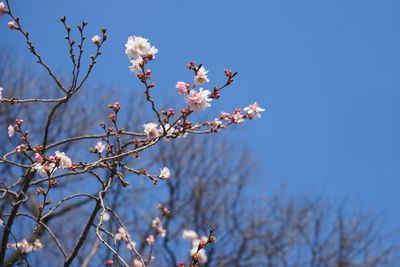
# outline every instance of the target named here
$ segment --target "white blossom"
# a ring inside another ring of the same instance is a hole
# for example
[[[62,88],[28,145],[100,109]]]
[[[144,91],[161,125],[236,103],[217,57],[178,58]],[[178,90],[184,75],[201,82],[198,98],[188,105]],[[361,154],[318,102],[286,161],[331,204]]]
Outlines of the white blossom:
[[[33,246],[34,250],[41,250],[43,249],[43,245],[39,239],[36,239],[34,243],[33,242]]]
[[[176,130],[173,126],[172,128],[171,125],[167,123],[167,124],[164,125],[165,130],[166,128],[167,134],[166,136],[168,137],[172,137]],[[160,132],[162,132],[162,128],[161,127]]]
[[[106,211],[103,215],[103,221],[105,221],[105,222],[110,220],[110,214],[107,212]]]
[[[48,177],[48,171],[50,174],[52,173],[57,169],[55,165],[55,163],[48,163],[46,164],[36,163],[35,162],[34,167],[39,173],[42,177]]]
[[[65,169],[70,168],[72,166],[72,162],[70,158],[66,156],[64,152],[55,151],[55,155],[59,160],[59,167]]]
[[[133,65],[129,66],[131,72],[139,72],[141,69],[142,64],[143,66],[143,60],[140,56],[140,58],[133,60],[132,60],[129,62]]]
[[[136,243],[132,241],[128,241],[127,244],[127,248],[130,250],[134,250],[136,246]]]
[[[197,254],[200,263],[202,264],[206,263],[208,259],[206,253],[204,249],[201,249],[198,251],[199,246],[200,242],[205,243],[207,242],[208,238],[204,236],[203,235],[200,239],[199,237],[195,231],[191,230],[184,230],[182,234],[182,238],[184,239],[191,240],[192,242],[192,248],[190,252],[191,255]]]
[[[203,67],[205,66],[201,66],[197,71],[197,72],[194,78],[194,81],[196,85],[200,85],[206,82],[209,82],[209,80],[207,76],[208,71]]]
[[[43,245],[39,239],[36,239],[34,243],[30,243],[25,239],[24,239],[19,242],[15,243],[11,243],[7,244],[7,247],[13,249],[17,250],[25,254],[31,253],[35,251],[41,250],[43,249]]]
[[[117,240],[122,240],[126,242],[128,242],[130,240],[130,236],[128,232],[122,227],[121,226],[118,230],[118,232],[114,235],[114,239]]]
[[[4,88],[0,87],[0,101],[2,98],[2,93],[3,89]]]
[[[166,233],[166,231],[163,227],[161,221],[159,217],[156,217],[156,218],[152,220],[152,227],[163,237],[165,237]]]
[[[183,230],[182,237],[183,239],[190,240],[198,239],[198,236],[196,232],[192,230]]]
[[[95,148],[98,153],[102,153],[104,150],[106,146],[103,142],[97,142]]]
[[[8,135],[9,137],[13,137],[15,133],[15,129],[13,125],[9,125],[8,128]]]
[[[161,169],[160,170],[159,178],[164,179],[169,179],[170,177],[170,172],[169,168],[165,167]]]
[[[158,129],[157,128],[158,125],[154,123],[148,123],[143,125],[144,129],[144,131],[147,135],[147,138],[150,139],[154,139],[158,137],[159,135],[160,134]]]
[[[98,45],[101,43],[101,40],[99,36],[98,35],[94,35],[96,36],[93,36],[91,40],[93,44]]]
[[[244,108],[244,111],[248,113],[246,114],[250,114],[256,117],[256,118],[260,118],[261,116],[261,114],[260,113],[265,111],[265,109],[264,109],[259,106],[257,102],[253,103],[255,104],[250,104],[249,106]]]
[[[158,51],[157,49],[148,42],[148,39],[146,39],[140,36],[130,36],[128,39],[127,43],[125,45],[126,49],[125,52],[128,56],[129,58],[134,59],[148,55],[154,56]]]
[[[197,257],[198,255],[199,263],[203,264],[207,262],[208,260],[208,256],[207,258],[206,251],[203,249],[199,250],[198,253],[197,251],[197,247],[193,247],[191,251],[191,255],[193,255],[193,254],[197,252]]]
[[[143,265],[141,261],[137,259],[134,259],[133,266],[134,267],[142,267]]]

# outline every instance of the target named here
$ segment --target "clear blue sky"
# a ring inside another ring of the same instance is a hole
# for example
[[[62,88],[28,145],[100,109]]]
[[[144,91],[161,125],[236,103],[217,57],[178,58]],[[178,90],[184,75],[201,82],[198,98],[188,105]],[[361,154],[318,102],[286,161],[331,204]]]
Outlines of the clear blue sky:
[[[74,26],[82,19],[89,20],[89,38],[103,25],[109,29],[110,41],[105,45],[104,54],[90,80],[92,84],[114,84],[133,89],[138,83],[127,70],[128,63],[123,46],[128,36],[133,34],[148,37],[160,51],[152,66],[162,94],[170,95],[174,93],[174,85],[177,80],[188,80],[189,76],[183,66],[190,60],[204,63],[210,71],[210,78],[218,84],[223,79],[222,70],[227,67],[239,71],[237,82],[231,90],[225,92],[223,102],[214,106],[213,113],[217,114],[220,109],[229,111],[238,106],[242,107],[256,100],[268,110],[260,120],[237,129],[236,133],[247,140],[260,160],[262,172],[260,191],[268,192],[284,184],[289,192],[310,192],[336,198],[347,197],[352,202],[384,211],[393,223],[400,220],[400,128],[399,124],[400,104],[400,1],[343,0],[329,1],[234,0],[176,1],[130,1],[74,0],[64,1],[44,0],[38,1],[12,0],[15,12],[23,18],[22,22],[31,33],[32,38],[48,63],[63,71],[69,71],[63,30],[58,18],[65,14]],[[20,36],[6,29],[6,20],[3,16],[0,20],[0,47],[10,47],[29,58]],[[124,97],[123,91],[116,99]]]

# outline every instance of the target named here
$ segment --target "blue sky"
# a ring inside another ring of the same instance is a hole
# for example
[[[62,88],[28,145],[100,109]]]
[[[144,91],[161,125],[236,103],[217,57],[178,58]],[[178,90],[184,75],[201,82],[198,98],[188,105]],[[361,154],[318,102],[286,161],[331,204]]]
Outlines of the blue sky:
[[[236,106],[243,107],[256,100],[268,110],[261,119],[236,128],[235,135],[247,141],[260,161],[261,174],[257,187],[259,192],[271,192],[284,184],[289,192],[323,194],[335,199],[346,197],[354,203],[384,211],[392,222],[400,220],[399,193],[400,179],[400,130],[398,117],[400,113],[400,66],[399,1],[338,0],[334,1],[270,1],[264,0],[242,1],[235,0],[175,1],[111,1],[95,0],[43,1],[11,0],[15,12],[21,16],[23,23],[47,62],[62,72],[68,72],[70,67],[62,27],[58,19],[64,14],[73,26],[83,19],[89,21],[88,37],[98,33],[101,26],[107,26],[110,39],[103,50],[104,54],[90,79],[90,84],[119,85],[130,90],[138,90],[138,83],[128,70],[128,61],[124,53],[124,44],[129,35],[141,35],[148,38],[160,50],[156,60],[151,64],[156,82],[160,86],[158,98],[173,95],[175,81],[192,79],[183,66],[190,60],[203,63],[209,69],[211,81],[218,84],[223,81],[223,68],[229,68],[239,71],[237,82],[223,94],[222,102],[215,105],[210,113],[213,117],[221,110],[232,111]],[[6,28],[6,17],[0,19],[0,47],[9,47],[30,60],[21,36]],[[124,90],[114,98],[123,98]]]

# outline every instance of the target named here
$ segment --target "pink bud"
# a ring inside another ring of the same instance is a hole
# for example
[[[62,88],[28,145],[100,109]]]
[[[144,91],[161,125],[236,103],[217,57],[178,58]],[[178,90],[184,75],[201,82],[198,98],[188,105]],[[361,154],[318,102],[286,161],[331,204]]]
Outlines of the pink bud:
[[[178,82],[177,81],[176,87],[178,90],[179,95],[184,95],[188,93],[188,89],[185,82],[180,82],[182,81]]]
[[[149,69],[147,69],[145,73],[145,76],[148,78],[150,78],[152,74],[152,71]]]
[[[12,21],[8,22],[8,27],[11,29],[15,30],[19,29],[19,27],[15,21]]]
[[[35,153],[35,161],[38,162],[42,162],[43,161],[43,157],[38,153]]]
[[[121,109],[121,105],[120,102],[115,102],[112,107],[115,112],[117,112]]]
[[[19,126],[23,124],[24,120],[22,119],[17,119],[16,121],[16,125]]]

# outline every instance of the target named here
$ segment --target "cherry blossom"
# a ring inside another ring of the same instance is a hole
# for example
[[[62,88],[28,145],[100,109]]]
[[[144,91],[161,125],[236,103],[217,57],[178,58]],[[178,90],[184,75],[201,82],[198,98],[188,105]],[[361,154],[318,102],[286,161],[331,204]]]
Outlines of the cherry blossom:
[[[43,164],[39,163],[35,163],[34,167],[39,173],[42,177],[48,177],[48,174],[50,174],[56,170],[57,169],[55,163],[51,162],[52,163],[47,163]]]
[[[205,251],[202,247],[198,252],[199,245],[201,241],[204,244],[206,244],[208,239],[207,237],[203,236],[200,239],[196,232],[192,230],[184,230],[182,234],[182,238],[187,240],[191,240],[192,242],[192,248],[190,252],[193,256],[195,253],[200,263],[206,263],[208,259]]]
[[[152,123],[148,123],[143,125],[144,128],[144,132],[147,134],[147,138],[151,140],[156,138],[159,137],[159,130],[157,128],[158,124]]]
[[[103,215],[103,221],[109,221],[110,219],[111,218],[109,213],[107,212],[106,211]]]
[[[244,108],[244,111],[248,114],[254,117],[259,118],[261,117],[261,115],[260,113],[265,111],[265,109],[261,108],[256,101],[254,104],[250,104],[249,106]]]
[[[209,90],[205,90],[201,87],[199,92],[194,91],[196,90],[191,90],[188,96],[186,97],[185,102],[188,103],[190,110],[194,111],[195,112],[199,112],[204,110],[212,105],[209,102],[213,101],[211,100],[213,99],[209,98],[210,92]]]
[[[242,113],[240,109],[236,109],[232,115],[233,121],[233,122],[238,123],[243,123],[244,121],[244,119]]]
[[[128,56],[129,58],[133,59],[137,59],[140,57],[146,56],[150,55],[153,59],[155,57],[154,56],[158,51],[155,47],[150,44],[148,40],[140,36],[130,36],[128,39],[127,43],[125,45],[126,49],[125,52]]]
[[[169,168],[165,167],[161,169],[160,170],[159,178],[164,179],[169,179],[170,177],[170,172]]]
[[[0,17],[5,14],[7,13],[7,12],[4,2],[0,2]]]
[[[166,134],[167,137],[172,137],[176,130],[176,129],[169,124],[168,123],[164,125],[165,128],[167,132],[167,136]],[[162,132],[162,128],[160,128],[159,132]]]
[[[15,243],[11,243],[7,244],[7,247],[13,249],[17,250],[25,254],[27,254],[31,253],[35,251],[42,250],[43,248],[43,246],[40,240],[38,239],[35,240],[34,243],[30,243],[25,239],[24,239],[19,242]]]
[[[188,93],[188,88],[189,86],[184,82],[180,81],[176,83],[176,87],[178,90],[179,95],[184,95]]]
[[[134,267],[142,267],[143,265],[141,261],[137,259],[134,259],[133,266]]]
[[[93,36],[91,40],[93,44],[98,45],[100,45],[101,41],[100,37],[98,35],[94,35],[96,36]]]
[[[7,22],[9,23],[7,24],[9,28],[14,30],[19,29],[19,28],[16,22],[14,21],[9,21],[11,22]]]
[[[98,153],[102,153],[104,150],[106,146],[103,142],[97,142],[95,148]]]
[[[209,80],[207,76],[208,71],[203,67],[205,66],[201,66],[197,71],[197,72],[194,78],[194,81],[196,85],[200,85],[206,82],[209,82]]]
[[[114,235],[114,239],[117,240],[122,240],[126,242],[130,239],[129,233],[122,227],[121,226],[118,230],[118,232]]]
[[[129,66],[131,72],[139,72],[141,69],[141,67],[143,64],[144,63],[142,58],[141,57],[135,60],[131,60],[130,63],[133,65]]]
[[[35,153],[35,157],[34,155],[35,159],[35,161],[39,163],[43,161],[43,158],[41,154],[37,153]]]
[[[161,221],[159,217],[155,217],[157,218],[153,219],[152,223],[152,227],[163,237],[165,237],[166,233],[166,231],[163,227]]]
[[[66,169],[71,167],[72,163],[71,159],[64,154],[66,153],[57,151],[55,153],[56,158],[59,159],[59,165],[57,165],[61,168]]]
[[[192,230],[183,230],[182,237],[183,239],[190,240],[198,239],[198,236],[196,232]]]
[[[13,137],[15,133],[15,129],[13,125],[9,125],[8,128],[8,135],[9,137]]]
[[[153,245],[155,243],[155,239],[153,235],[149,235],[146,239],[146,241],[149,245]]]

